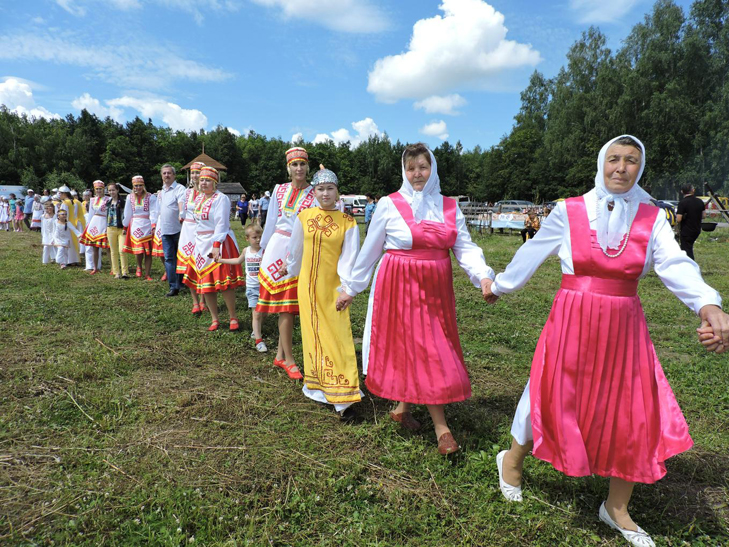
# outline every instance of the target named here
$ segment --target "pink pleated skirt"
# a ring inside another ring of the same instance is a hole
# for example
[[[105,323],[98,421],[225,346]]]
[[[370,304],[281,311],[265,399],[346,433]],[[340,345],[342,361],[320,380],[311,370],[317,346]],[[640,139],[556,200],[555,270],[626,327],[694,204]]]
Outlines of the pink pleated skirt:
[[[665,459],[689,449],[693,445],[685,419],[659,363],[650,337],[641,303],[635,292],[636,281],[631,295],[615,296],[615,287],[594,287],[588,291],[565,289],[565,283],[556,295],[550,315],[538,342],[531,370],[530,387],[532,426],[534,437],[533,456],[551,463],[556,469],[570,476],[600,475],[634,482],[653,483],[666,475]],[[616,280],[599,280],[614,284]]]
[[[391,400],[422,404],[444,404],[465,400],[471,396],[471,389],[457,330],[451,261],[448,250],[434,249],[405,251],[388,251],[383,258],[378,271],[373,306],[368,371],[366,385],[373,394]]]

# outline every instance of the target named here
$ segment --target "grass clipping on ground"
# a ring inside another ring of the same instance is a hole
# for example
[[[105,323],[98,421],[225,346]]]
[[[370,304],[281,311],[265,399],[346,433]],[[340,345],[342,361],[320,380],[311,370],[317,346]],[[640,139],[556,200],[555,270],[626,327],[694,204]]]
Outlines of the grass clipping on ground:
[[[248,335],[250,319],[242,289],[238,299],[242,333],[227,333],[227,318],[221,300],[223,330],[206,333],[209,317],[193,318],[189,295],[165,299],[166,283],[116,280],[105,273],[91,277],[78,267],[61,272],[56,265],[41,265],[40,234],[0,232],[0,507],[0,544],[7,545],[448,545],[621,545],[622,540],[595,518],[608,487],[605,478],[570,479],[531,457],[525,467],[525,503],[508,505],[499,494],[494,455],[509,444],[510,420],[529,374],[532,353],[559,284],[558,260],[547,261],[524,290],[488,307],[457,266],[455,284],[459,329],[473,388],[472,399],[447,407],[448,422],[464,450],[450,459],[437,455],[434,433],[424,407],[414,413],[426,425],[417,435],[401,431],[386,415],[391,403],[368,395],[357,408],[358,422],[343,426],[331,409],[308,400],[282,370],[271,366],[272,354],[258,355]],[[705,354],[696,341],[697,318],[666,290],[654,273],[641,282],[640,292],[658,355],[691,428],[696,445],[691,451],[668,460],[668,476],[654,486],[637,486],[631,509],[634,519],[660,543],[674,545],[717,545],[729,542],[729,389],[728,357]],[[728,297],[729,232],[721,230],[698,240],[695,251],[707,282]],[[521,243],[517,235],[475,235],[495,271],[504,269]],[[352,313],[354,338],[362,335],[367,295],[356,298]],[[266,320],[263,333],[269,348],[276,348],[274,317]],[[155,259],[153,272],[158,280],[163,266]],[[301,364],[298,327],[293,337]]]

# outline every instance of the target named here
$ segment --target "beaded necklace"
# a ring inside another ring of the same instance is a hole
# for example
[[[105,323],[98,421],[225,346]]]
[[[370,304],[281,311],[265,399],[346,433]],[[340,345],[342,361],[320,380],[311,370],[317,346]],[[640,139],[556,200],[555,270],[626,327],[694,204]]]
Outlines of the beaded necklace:
[[[608,253],[606,249],[602,249],[602,245],[600,248],[604,255],[609,258],[616,258],[620,256],[625,250],[627,246],[629,240],[632,227],[632,220],[628,226],[628,230],[618,251],[616,254],[612,254]],[[631,203],[628,203],[628,218],[633,218],[631,207]],[[596,214],[599,218],[599,200],[596,200]]]

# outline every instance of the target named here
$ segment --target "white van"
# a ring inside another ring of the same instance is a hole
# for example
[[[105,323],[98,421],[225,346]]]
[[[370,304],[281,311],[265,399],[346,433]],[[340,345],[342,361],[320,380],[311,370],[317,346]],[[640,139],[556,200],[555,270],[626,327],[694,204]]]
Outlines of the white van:
[[[367,204],[366,196],[362,195],[342,195],[341,198],[344,204],[345,212],[352,215],[364,215],[364,209]]]

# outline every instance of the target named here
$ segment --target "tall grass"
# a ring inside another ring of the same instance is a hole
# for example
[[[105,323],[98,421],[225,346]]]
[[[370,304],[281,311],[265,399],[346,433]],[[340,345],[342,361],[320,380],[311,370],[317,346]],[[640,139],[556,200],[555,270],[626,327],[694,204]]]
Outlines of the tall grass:
[[[389,402],[369,396],[357,407],[358,423],[343,426],[333,411],[303,397],[299,385],[271,365],[272,354],[257,354],[245,328],[241,334],[206,332],[209,317],[193,318],[189,297],[165,298],[167,283],[115,280],[106,273],[92,277],[77,268],[64,271],[41,264],[39,234],[0,233],[0,545],[414,545],[622,545],[622,539],[595,518],[608,487],[605,478],[568,479],[540,460],[526,460],[524,504],[507,504],[500,495],[493,456],[509,443],[510,420],[528,376],[532,353],[559,283],[559,263],[549,259],[525,289],[488,308],[460,270],[455,281],[459,329],[473,385],[473,398],[447,408],[450,425],[464,450],[450,459],[437,455],[434,433],[424,407],[415,414],[427,426],[417,434],[406,433],[388,419]],[[631,514],[662,545],[721,545],[729,543],[729,359],[704,353],[696,341],[697,318],[664,288],[655,274],[642,281],[640,292],[657,352],[691,428],[695,448],[668,461],[668,476],[655,485],[637,487]],[[728,297],[729,231],[723,230],[698,240],[695,252],[708,282]],[[477,236],[491,266],[502,271],[521,242],[517,235]],[[362,335],[367,295],[359,296],[353,306],[353,331]],[[263,333],[270,348],[275,348],[275,319],[268,318]],[[241,326],[249,325],[250,313],[240,312]],[[154,261],[156,279],[163,273],[159,260]],[[237,305],[247,305],[241,290]]]

